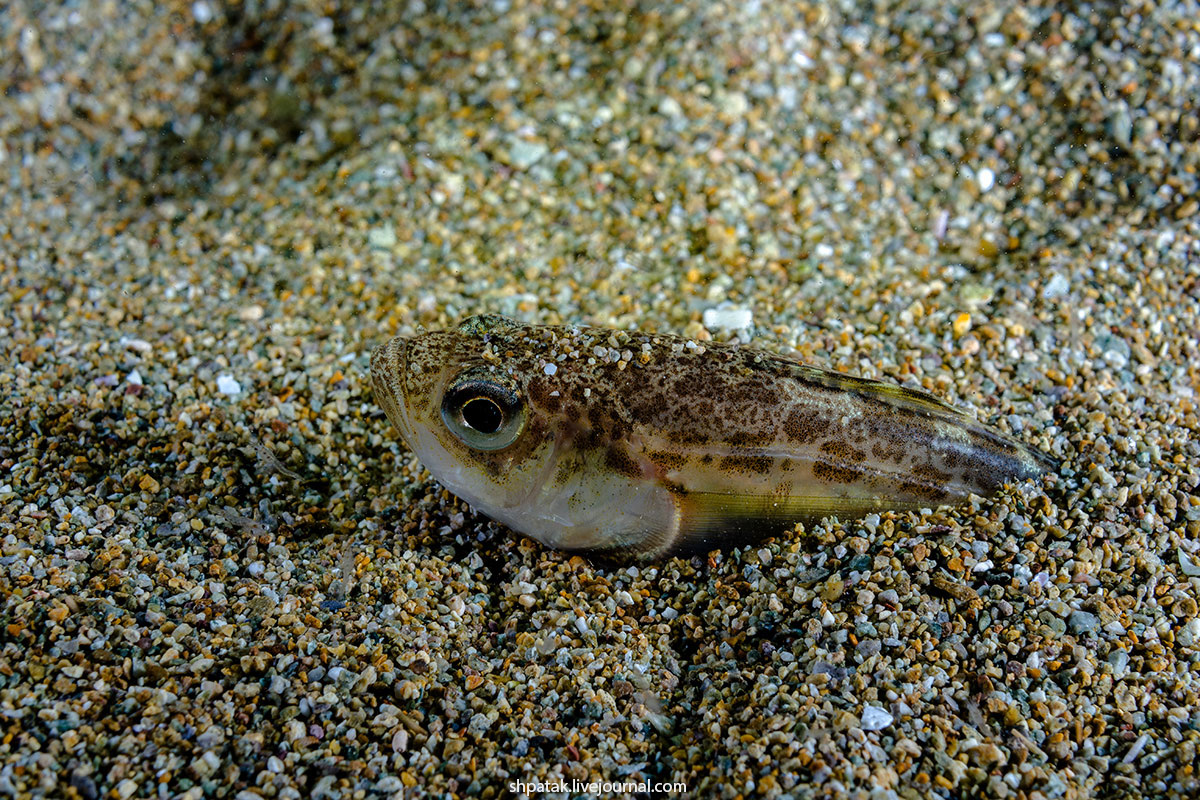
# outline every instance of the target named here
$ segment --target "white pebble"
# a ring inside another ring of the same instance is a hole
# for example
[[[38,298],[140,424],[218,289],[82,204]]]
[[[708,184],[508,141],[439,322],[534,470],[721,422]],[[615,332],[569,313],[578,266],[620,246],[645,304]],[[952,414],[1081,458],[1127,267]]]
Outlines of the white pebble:
[[[389,224],[385,224],[369,230],[367,234],[368,245],[373,249],[380,250],[389,250],[395,246],[398,240],[394,227]]]
[[[306,731],[303,723],[298,720],[293,719],[284,725],[284,735],[286,740],[290,742],[294,742],[305,736]]]
[[[397,796],[402,796],[404,786],[400,778],[394,775],[386,775],[374,784],[374,791],[385,794]],[[403,752],[397,748],[396,752]]]
[[[212,775],[220,768],[221,762],[218,756],[212,751],[207,751],[202,754],[200,758],[195,760],[192,765],[192,769],[200,776],[206,778]]]
[[[1121,763],[1128,764],[1133,762],[1141,753],[1145,746],[1150,740],[1150,735],[1144,732],[1134,743],[1123,758]]]
[[[888,711],[881,707],[869,705],[865,706],[862,714],[860,727],[865,731],[877,731],[889,727],[893,722],[893,717]]]
[[[715,308],[706,309],[703,313],[703,323],[705,328],[728,329],[738,330],[748,328],[753,324],[753,317],[750,309],[735,307]]]
[[[143,380],[139,372],[135,369],[130,372],[125,380],[131,385],[136,386],[143,386]]]
[[[992,169],[985,167],[978,171],[977,175],[977,179],[981,192],[987,192],[995,185],[995,174]]]
[[[144,355],[150,353],[153,348],[150,343],[142,339],[128,337],[123,335],[119,340],[119,344],[125,348],[139,353]]]
[[[549,153],[549,149],[544,143],[537,141],[529,141],[519,138],[514,138],[510,143],[508,155],[511,166],[519,170],[527,170],[545,157]]]
[[[658,108],[659,112],[665,116],[673,118],[677,118],[682,117],[684,113],[680,104],[674,99],[668,96],[659,101]]]
[[[217,381],[217,387],[219,392],[226,395],[236,395],[242,391],[241,387],[238,381],[228,374],[223,374],[218,376]]]
[[[1192,557],[1181,548],[1178,551],[1178,559],[1182,572],[1189,577],[1200,577],[1200,566],[1194,561]]]
[[[1067,278],[1060,274],[1055,274],[1046,285],[1042,288],[1042,295],[1044,299],[1054,299],[1062,296],[1066,294],[1070,287]]]
[[[719,106],[721,111],[733,117],[739,117],[745,114],[749,108],[749,101],[743,93],[734,91],[725,93],[718,97]]]
[[[548,376],[551,376],[557,373],[557,365],[553,363],[546,363],[543,368],[543,372]]]
[[[945,238],[947,233],[950,219],[950,215],[949,211],[943,209],[935,219],[934,228],[934,234],[936,239],[940,241]]]

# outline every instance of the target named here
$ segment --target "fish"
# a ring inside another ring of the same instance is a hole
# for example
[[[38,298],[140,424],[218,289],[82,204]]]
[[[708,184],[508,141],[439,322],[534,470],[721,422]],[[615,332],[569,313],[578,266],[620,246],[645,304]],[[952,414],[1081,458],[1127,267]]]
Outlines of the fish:
[[[406,443],[437,481],[484,515],[553,549],[640,561],[741,546],[831,516],[848,519],[876,512],[930,508],[994,494],[1006,484],[1036,479],[1059,468],[1051,455],[995,430],[930,395],[894,384],[830,371],[790,357],[734,343],[701,342],[670,335],[572,325],[543,326],[486,313],[469,317],[453,328],[391,339],[372,351],[371,372],[374,397]]]

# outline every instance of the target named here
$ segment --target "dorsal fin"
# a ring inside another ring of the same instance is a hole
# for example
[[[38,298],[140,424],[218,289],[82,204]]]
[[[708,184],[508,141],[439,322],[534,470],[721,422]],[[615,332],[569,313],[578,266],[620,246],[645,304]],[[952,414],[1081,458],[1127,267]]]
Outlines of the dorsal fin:
[[[857,376],[824,369],[805,363],[797,358],[781,354],[772,354],[771,358],[785,365],[798,380],[838,391],[851,392],[865,398],[872,398],[892,406],[923,413],[929,416],[949,417],[957,422],[975,419],[971,415],[924,391],[909,388],[892,382]]]

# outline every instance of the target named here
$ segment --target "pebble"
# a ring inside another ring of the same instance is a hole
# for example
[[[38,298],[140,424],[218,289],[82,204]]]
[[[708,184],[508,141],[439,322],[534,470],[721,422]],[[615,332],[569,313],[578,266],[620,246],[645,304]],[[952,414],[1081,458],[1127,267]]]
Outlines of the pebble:
[[[1121,680],[1128,672],[1129,654],[1123,650],[1118,650],[1108,657],[1108,662],[1112,667],[1114,679]]]
[[[860,727],[865,731],[878,731],[887,728],[893,724],[894,718],[885,708],[868,705],[864,707],[861,717]]]
[[[510,144],[508,153],[509,161],[515,169],[526,170],[543,159],[549,152],[549,148],[543,143],[535,141],[530,141],[520,138],[514,138]]]
[[[995,186],[995,173],[991,168],[983,167],[977,173],[977,180],[980,191],[985,193],[990,191]]]
[[[706,328],[715,330],[720,329],[737,330],[749,328],[753,325],[753,315],[750,309],[734,307],[706,309],[703,313],[703,323]]]
[[[240,383],[230,375],[226,374],[222,374],[217,377],[217,387],[219,392],[225,395],[234,395],[239,394],[242,390]]]
[[[394,226],[390,225],[384,225],[370,229],[367,234],[368,245],[373,249],[390,251],[396,245],[398,241]]]
[[[1078,636],[1091,634],[1099,628],[1100,624],[1099,618],[1095,615],[1089,612],[1077,610],[1070,613],[1067,622],[1067,626],[1071,633]]]
[[[1135,741],[1126,754],[1122,759],[1122,763],[1127,764],[1133,763],[1143,751],[1146,745],[1151,739],[1150,733],[1142,733]]]
[[[961,312],[955,316],[952,326],[952,330],[956,338],[960,338],[966,334],[970,329],[972,320],[970,314],[966,312]]]
[[[1059,298],[1067,294],[1069,290],[1070,284],[1067,278],[1061,274],[1054,274],[1046,284],[1042,287],[1042,297],[1047,300],[1051,300]]]

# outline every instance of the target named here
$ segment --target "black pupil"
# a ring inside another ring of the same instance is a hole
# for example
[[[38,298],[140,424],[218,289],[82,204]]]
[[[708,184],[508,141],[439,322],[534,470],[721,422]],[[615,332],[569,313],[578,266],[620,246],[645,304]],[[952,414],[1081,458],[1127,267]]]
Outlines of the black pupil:
[[[502,411],[494,400],[484,397],[477,397],[469,400],[462,406],[462,417],[465,423],[473,429],[480,432],[488,434],[495,433],[501,426],[503,419]]]

